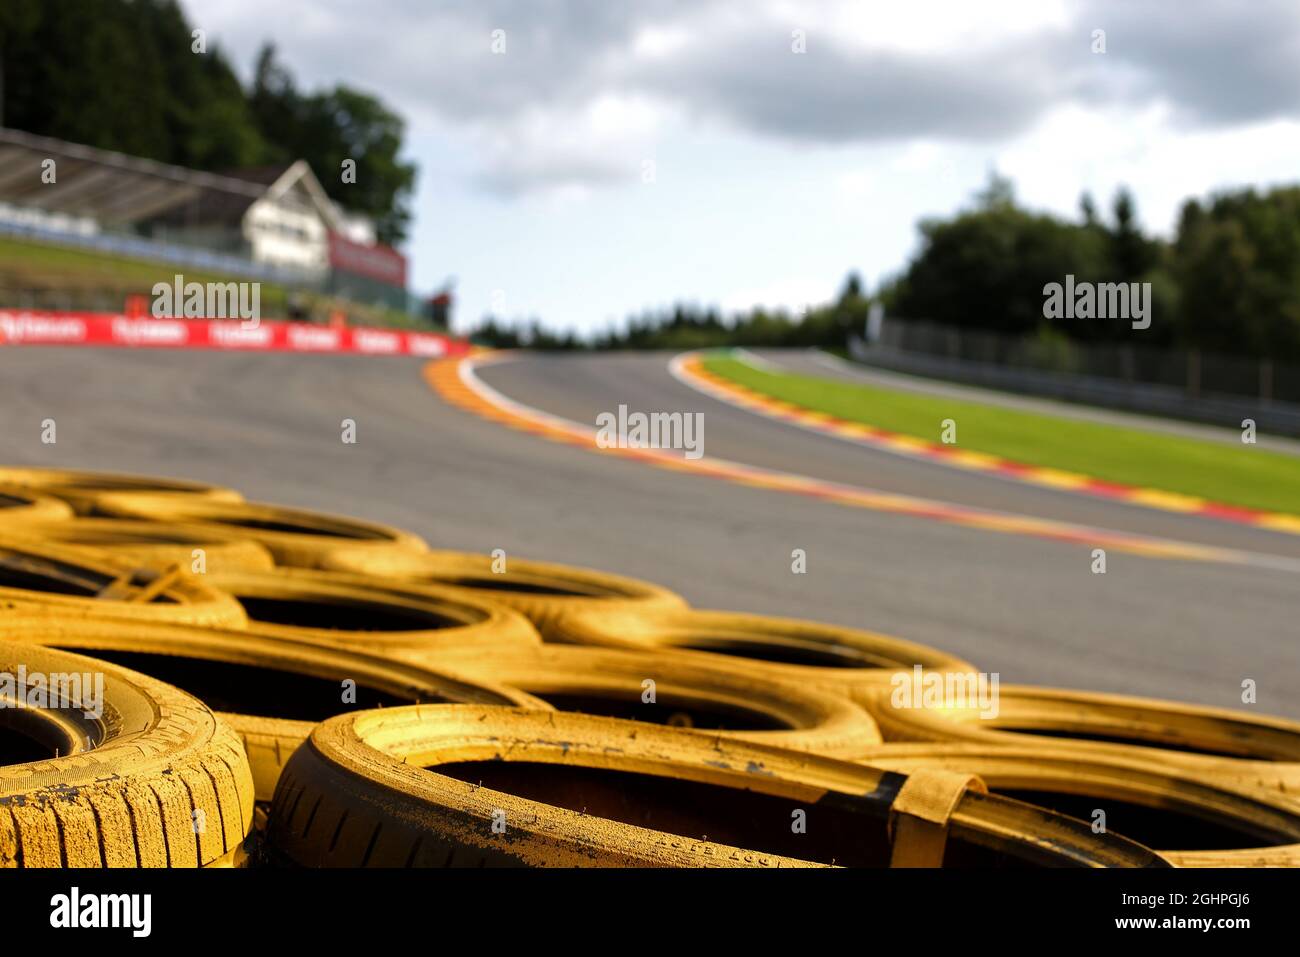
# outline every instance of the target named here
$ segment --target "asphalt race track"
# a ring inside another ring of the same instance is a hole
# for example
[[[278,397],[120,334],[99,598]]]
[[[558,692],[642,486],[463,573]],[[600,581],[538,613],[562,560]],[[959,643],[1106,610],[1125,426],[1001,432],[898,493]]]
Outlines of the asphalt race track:
[[[1106,575],[1092,575],[1088,548],[845,506],[660,469],[515,431],[447,405],[425,384],[419,359],[108,349],[0,348],[0,462],[171,474],[239,487],[251,498],[347,513],[411,528],[436,546],[506,553],[595,566],[662,582],[700,606],[792,615],[865,627],[944,647],[1011,681],[1171,697],[1238,708],[1242,680],[1256,680],[1260,712],[1300,717],[1300,571],[1242,565],[1144,558],[1111,551]],[[667,353],[589,357],[522,356],[479,370],[483,381],[517,401],[592,427],[596,416],[625,404],[633,411],[702,411],[705,454],[881,490],[1276,556],[1300,558],[1300,538],[1058,493],[864,449],[756,416],[697,393],[669,376]],[[791,551],[807,550],[808,574],[791,574]],[[341,421],[356,420],[357,444],[341,442]],[[40,443],[45,418],[57,423],[57,444]]]

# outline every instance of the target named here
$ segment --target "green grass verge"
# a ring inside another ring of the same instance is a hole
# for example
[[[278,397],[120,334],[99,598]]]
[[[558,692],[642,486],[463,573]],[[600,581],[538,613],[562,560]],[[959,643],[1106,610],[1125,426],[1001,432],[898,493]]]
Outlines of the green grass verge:
[[[1083,473],[1098,479],[1165,490],[1258,509],[1300,514],[1300,457],[1265,450],[1256,445],[1229,445],[1117,426],[1037,414],[988,405],[811,376],[763,370],[729,357],[707,356],[704,365],[711,372],[766,395],[833,416],[932,441],[939,441],[943,419],[955,420],[958,446],[1027,464]]]
[[[154,284],[161,281],[170,283],[177,272],[182,273],[187,281],[206,283],[240,281],[238,277],[84,249],[58,246],[30,240],[0,237],[0,297],[8,290],[43,290],[68,293],[75,310],[78,293],[92,293],[113,303],[113,308],[120,308],[129,294],[150,295]],[[299,300],[317,321],[323,321],[336,309],[341,309],[351,317],[354,324],[438,332],[426,321],[399,310],[380,305],[357,303],[309,290],[300,293]],[[260,305],[265,318],[284,318],[287,314],[291,290],[277,283],[261,282]]]
[[[123,298],[130,293],[149,295],[156,282],[171,282],[174,274],[183,273],[187,281],[206,283],[240,281],[238,277],[78,248],[67,248],[26,240],[0,238],[0,285],[21,289],[36,288],[98,291]],[[275,283],[262,282],[260,297],[262,310],[283,312],[288,299],[288,289]]]

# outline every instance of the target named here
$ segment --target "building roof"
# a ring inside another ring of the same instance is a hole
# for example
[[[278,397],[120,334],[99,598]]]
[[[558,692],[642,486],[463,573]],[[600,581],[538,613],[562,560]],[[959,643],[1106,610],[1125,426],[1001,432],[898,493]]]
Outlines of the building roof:
[[[153,219],[176,223],[238,224],[250,205],[260,199],[278,200],[297,188],[332,230],[341,228],[342,214],[327,196],[306,161],[219,173],[209,173],[0,127],[0,202],[93,219],[107,228]],[[55,183],[43,182],[43,164],[51,158],[55,163]]]
[[[0,127],[0,201],[49,211],[93,218],[105,226],[127,224],[147,218],[206,194],[222,197],[228,203],[242,202],[246,206],[264,193],[266,188],[247,180],[198,171]],[[42,176],[46,159],[54,160],[55,183],[44,182]]]
[[[295,164],[286,162],[283,163],[251,167],[229,169],[221,171],[222,175],[270,187]]]

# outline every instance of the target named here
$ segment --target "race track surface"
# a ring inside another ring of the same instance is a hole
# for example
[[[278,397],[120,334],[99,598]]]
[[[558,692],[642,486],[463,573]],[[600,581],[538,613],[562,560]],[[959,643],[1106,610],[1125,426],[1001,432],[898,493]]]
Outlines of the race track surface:
[[[1300,573],[1236,565],[1151,559],[1110,552],[1107,575],[1093,575],[1087,548],[854,508],[660,469],[517,432],[447,405],[424,383],[420,361],[394,358],[26,347],[0,350],[3,462],[168,474],[237,486],[250,498],[347,513],[411,528],[436,545],[584,564],[660,581],[699,606],[798,616],[867,627],[945,648],[1010,681],[1146,694],[1239,708],[1242,680],[1258,681],[1259,712],[1299,717]],[[479,370],[483,381],[515,400],[590,426],[603,411],[703,411],[706,454],[877,489],[1281,556],[1300,556],[1300,538],[1070,496],[850,446],[727,406],[679,384],[667,373],[668,354],[570,357],[523,356]],[[807,550],[808,574],[791,574],[791,551]],[[41,445],[41,422],[57,422],[57,444]],[[340,422],[356,421],[358,444],[342,443]]]

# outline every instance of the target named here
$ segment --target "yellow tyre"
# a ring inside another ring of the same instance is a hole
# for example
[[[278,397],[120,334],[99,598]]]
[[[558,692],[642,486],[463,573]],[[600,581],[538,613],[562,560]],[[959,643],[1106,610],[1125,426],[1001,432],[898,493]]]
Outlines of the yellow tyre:
[[[0,617],[0,640],[62,649],[128,667],[180,687],[219,712],[242,738],[251,764],[257,800],[270,800],[282,765],[319,720],[348,710],[423,702],[462,702],[515,705],[549,711],[551,706],[516,689],[349,651],[247,632],[91,619]]]
[[[205,580],[212,586],[236,598],[251,621],[263,634],[341,645],[374,654],[401,657],[436,666],[443,650],[467,647],[480,655],[529,650],[541,644],[535,628],[522,616],[507,608],[430,586],[406,585],[359,576],[279,567],[269,572],[231,572],[209,575]]]
[[[25,487],[62,499],[81,515],[96,515],[98,499],[104,494],[125,492],[162,493],[225,502],[240,502],[244,499],[236,490],[192,481],[106,472],[46,468],[0,467],[0,482]]]
[[[1300,843],[1286,846],[1228,850],[1164,852],[1166,859],[1176,867],[1188,868],[1300,868]]]
[[[844,696],[675,656],[652,652],[542,644],[530,652],[510,656],[450,652],[439,660],[458,673],[516,687],[564,711],[631,719],[692,729],[700,733],[849,759],[870,751],[880,744],[879,730],[866,712]]]
[[[274,560],[266,548],[244,534],[212,525],[150,522],[125,519],[79,518],[72,521],[56,521],[26,524],[20,530],[21,534],[61,545],[95,548],[124,561],[139,565],[168,566],[176,564],[197,574],[241,570],[268,570],[274,567]]]
[[[1216,782],[1187,768],[1144,761],[1139,748],[1127,757],[1094,755],[1057,747],[1048,739],[1016,748],[983,744],[885,744],[859,760],[874,767],[909,773],[919,769],[936,769],[978,775],[994,793],[1033,803],[1107,828],[1159,851],[1167,860],[1179,866],[1300,866],[1300,803],[1272,789]]]
[[[950,655],[916,643],[870,631],[794,619],[716,611],[686,609],[647,611],[617,609],[576,613],[560,618],[550,636],[555,641],[582,645],[678,652],[736,670],[747,670],[848,695],[861,703],[874,700],[880,687],[888,688],[894,675],[918,665],[925,669],[972,672],[972,666]]]
[[[357,712],[321,723],[288,762],[272,803],[266,838],[274,856],[305,866],[683,866],[934,865],[1055,864],[1081,866],[1168,866],[1155,853],[1114,834],[1093,834],[1088,824],[984,792],[978,779],[930,771],[908,776],[825,758],[634,721],[468,705],[432,705]]]
[[[879,723],[887,741],[959,741],[1020,747],[1051,742],[1053,747],[1101,756],[1136,757],[1145,761],[1180,766],[1219,782],[1276,788],[1300,796],[1300,722],[1155,699],[1006,684],[999,689],[995,716],[973,707],[900,707],[887,689],[866,704]]]
[[[61,499],[40,493],[31,488],[0,483],[0,528],[20,522],[24,529],[35,523],[49,523],[66,521],[74,515],[71,506]]]
[[[96,505],[98,515],[168,522],[215,524],[241,533],[265,546],[280,565],[308,568],[324,567],[339,555],[375,555],[426,551],[427,545],[417,535],[390,526],[317,512],[258,503],[235,503],[202,499],[192,496],[160,494],[119,493],[100,496]]]
[[[100,661],[28,644],[0,642],[0,684],[11,696],[0,709],[0,734],[7,756],[17,751],[24,760],[0,767],[0,867],[191,867],[213,865],[232,857],[248,834],[253,818],[253,789],[248,762],[236,734],[194,697],[149,677]],[[83,693],[60,698],[58,707],[33,707],[31,695],[36,674],[48,681],[81,679]]]
[[[577,611],[628,608],[643,610],[685,607],[685,599],[654,583],[578,567],[509,557],[498,560],[490,556],[464,552],[436,550],[421,554],[364,555],[356,552],[332,556],[326,566],[336,570],[456,588],[478,598],[504,604],[526,615],[546,638],[561,615]]]
[[[208,587],[202,580],[175,567],[164,569],[135,565],[105,552],[79,547],[54,545],[18,534],[0,534],[0,612],[54,613],[65,616],[94,616],[170,622],[183,622],[220,627],[240,627],[248,623],[242,608],[232,597]]]

